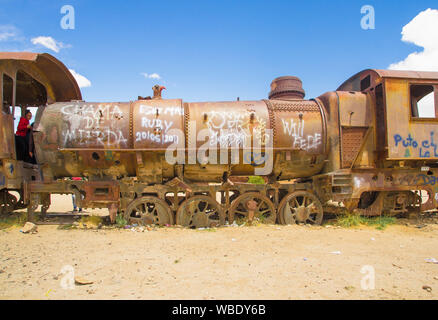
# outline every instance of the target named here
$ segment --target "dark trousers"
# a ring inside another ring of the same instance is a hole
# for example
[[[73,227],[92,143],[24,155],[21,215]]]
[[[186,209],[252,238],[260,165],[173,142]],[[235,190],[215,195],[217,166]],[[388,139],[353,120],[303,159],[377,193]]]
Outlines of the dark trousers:
[[[28,154],[28,148],[27,146],[25,137],[15,135],[16,148],[16,152],[17,160],[24,161],[29,157]]]

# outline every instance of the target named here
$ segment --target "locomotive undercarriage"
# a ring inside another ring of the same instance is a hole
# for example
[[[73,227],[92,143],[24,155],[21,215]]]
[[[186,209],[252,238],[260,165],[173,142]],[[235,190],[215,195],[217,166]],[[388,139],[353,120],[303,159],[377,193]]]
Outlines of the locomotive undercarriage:
[[[144,224],[170,225],[176,224],[191,228],[204,228],[236,223],[240,224],[253,222],[289,224],[321,224],[324,212],[338,214],[355,213],[366,216],[395,215],[406,213],[417,213],[436,208],[436,182],[438,170],[432,169],[425,171],[407,169],[403,171],[388,169],[379,170],[343,170],[328,174],[319,175],[308,181],[277,182],[264,184],[253,184],[228,181],[224,183],[191,183],[175,178],[164,184],[149,185],[132,179],[125,179],[118,181],[80,181],[62,180],[48,184],[37,182],[30,182],[25,185],[25,200],[29,202],[28,212],[31,218],[38,205],[42,205],[42,212],[46,212],[50,204],[50,194],[58,193],[75,194],[79,206],[85,208],[108,208],[113,223],[117,214],[122,214],[129,224]],[[421,198],[427,194],[427,200]]]
[[[32,181],[38,181],[42,179],[39,171],[36,166],[21,161],[11,160],[0,160],[0,164],[6,174],[0,178],[2,181],[3,187],[0,191],[0,214],[6,215],[11,213],[16,210],[27,208],[27,203],[25,202],[23,186],[23,181],[27,182]]]
[[[29,203],[28,210],[29,218],[32,219],[35,211],[40,204],[45,212],[50,204],[50,194],[75,194],[78,207],[86,208],[108,208],[111,221],[114,222],[117,214],[122,214],[128,223],[166,225],[176,224],[191,228],[212,227],[226,224],[259,222],[272,224],[276,223],[287,224],[299,223],[320,224],[323,216],[323,207],[317,196],[312,191],[312,182],[304,182],[261,184],[238,183],[229,181],[221,184],[193,183],[188,184],[177,177],[165,184],[149,185],[132,180],[120,182],[112,181],[59,181],[48,184],[33,182],[27,184],[26,191]]]
[[[344,170],[330,174],[314,177],[314,183],[322,201],[327,203],[324,207],[324,212],[339,213],[356,213],[364,216],[395,215],[409,213],[417,213],[437,208],[438,188],[437,179],[438,169],[423,167],[423,170],[406,168],[386,169]]]

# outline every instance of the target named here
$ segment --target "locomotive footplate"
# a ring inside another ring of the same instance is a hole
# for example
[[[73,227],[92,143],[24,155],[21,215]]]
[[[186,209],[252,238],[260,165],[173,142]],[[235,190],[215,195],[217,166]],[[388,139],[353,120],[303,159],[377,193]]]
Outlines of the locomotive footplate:
[[[438,168],[424,167],[420,169],[400,169],[360,170],[342,170],[332,174],[328,175],[331,179],[330,183],[331,195],[327,194],[330,198],[343,203],[347,211],[358,210],[361,214],[368,215],[379,215],[383,213],[395,214],[399,213],[408,212],[410,209],[420,211],[432,210],[438,207]],[[324,174],[314,179],[323,181]]]

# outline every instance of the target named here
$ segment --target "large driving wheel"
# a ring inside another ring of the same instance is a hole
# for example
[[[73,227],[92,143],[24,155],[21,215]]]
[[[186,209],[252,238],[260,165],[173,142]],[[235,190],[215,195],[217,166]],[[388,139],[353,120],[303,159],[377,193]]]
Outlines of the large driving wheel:
[[[182,226],[191,228],[212,227],[223,225],[225,222],[225,216],[222,208],[216,200],[208,196],[202,195],[196,195],[184,201],[177,210],[176,217],[176,223]]]
[[[279,214],[279,219],[281,224],[288,224],[305,223],[317,225],[321,224],[323,217],[323,211],[322,204],[315,195],[309,192],[303,191],[296,191],[286,196],[280,203],[278,212]]]
[[[150,225],[158,225],[162,226],[167,225],[171,225],[174,223],[173,214],[170,208],[165,201],[153,196],[144,196],[136,199],[129,204],[124,214],[124,218],[129,224]]]
[[[274,224],[276,220],[276,213],[274,205],[270,199],[262,194],[257,192],[249,192],[241,195],[234,200],[231,204],[228,214],[229,224],[236,220],[241,221],[252,221],[256,219],[263,223]]]

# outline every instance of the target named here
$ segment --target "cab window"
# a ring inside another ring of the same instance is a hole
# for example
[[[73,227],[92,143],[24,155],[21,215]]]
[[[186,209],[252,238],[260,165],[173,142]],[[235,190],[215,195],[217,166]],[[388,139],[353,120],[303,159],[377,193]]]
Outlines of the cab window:
[[[435,89],[433,85],[411,85],[410,89],[411,107],[411,114],[412,118],[437,118],[437,107]]]

